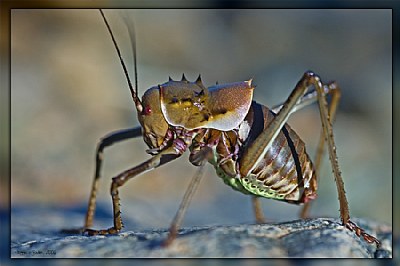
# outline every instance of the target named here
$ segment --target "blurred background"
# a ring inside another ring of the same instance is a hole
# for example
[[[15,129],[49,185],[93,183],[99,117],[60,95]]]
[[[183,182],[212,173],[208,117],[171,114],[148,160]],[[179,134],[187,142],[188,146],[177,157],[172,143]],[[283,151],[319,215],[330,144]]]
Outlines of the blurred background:
[[[305,71],[313,70],[325,81],[336,80],[343,91],[334,127],[335,141],[352,217],[364,217],[391,224],[392,218],[392,23],[390,10],[278,10],[210,10],[206,9],[142,10],[105,10],[128,67],[133,74],[131,45],[123,19],[124,15],[135,24],[137,44],[139,91],[140,96],[151,86],[163,83],[169,78],[180,79],[183,72],[189,80],[195,80],[200,73],[206,86],[252,79],[256,85],[254,99],[268,107],[284,102]],[[83,218],[94,174],[96,146],[100,138],[112,131],[138,125],[136,113],[124,75],[106,28],[97,10],[39,10],[13,9],[11,15],[11,200],[14,209],[20,206],[36,206],[60,208],[79,208]],[[196,168],[189,163],[187,154],[176,161],[131,180],[120,190],[122,211],[127,231],[142,227],[168,227]],[[184,226],[249,223],[254,221],[249,197],[234,191],[219,179],[210,164],[184,220]],[[98,197],[100,213],[111,216],[111,200],[109,189],[113,175],[149,159],[143,140],[139,138],[114,145],[106,150],[102,179]],[[311,215],[317,217],[339,217],[337,194],[329,162],[326,156],[319,182],[319,197],[313,204]],[[315,104],[293,115],[288,122],[306,142],[308,152],[313,159],[320,128],[318,108]],[[279,222],[297,218],[300,207],[272,200],[262,199],[263,209],[269,222]]]

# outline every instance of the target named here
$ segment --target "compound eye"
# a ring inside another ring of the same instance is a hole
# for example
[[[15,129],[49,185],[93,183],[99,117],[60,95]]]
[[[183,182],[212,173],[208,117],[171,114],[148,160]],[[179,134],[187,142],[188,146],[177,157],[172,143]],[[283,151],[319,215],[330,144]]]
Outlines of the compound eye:
[[[150,115],[152,112],[152,110],[150,106],[145,106],[145,108],[143,110],[143,115]]]

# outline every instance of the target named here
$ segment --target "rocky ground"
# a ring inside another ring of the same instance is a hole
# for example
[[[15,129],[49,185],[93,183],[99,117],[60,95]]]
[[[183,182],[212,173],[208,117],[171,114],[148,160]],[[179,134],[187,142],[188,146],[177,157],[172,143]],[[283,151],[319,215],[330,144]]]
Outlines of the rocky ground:
[[[353,233],[341,226],[339,219],[327,218],[318,218],[271,224],[244,224],[227,226],[189,227],[180,230],[178,238],[167,248],[160,246],[167,235],[167,229],[150,229],[134,231],[129,227],[118,235],[102,236],[65,235],[60,233],[60,229],[68,223],[78,223],[82,218],[82,213],[71,210],[44,209],[37,211],[30,209],[19,209],[12,212],[11,221],[11,254],[12,258],[39,257],[78,257],[82,258],[123,257],[139,258],[152,257],[236,257],[301,258],[307,257],[352,258],[392,258],[392,226],[366,220],[354,218],[353,221],[363,228],[369,233],[378,237],[382,244],[378,250],[374,244],[368,244]],[[107,218],[104,222],[100,219],[99,223],[107,224],[111,221]]]

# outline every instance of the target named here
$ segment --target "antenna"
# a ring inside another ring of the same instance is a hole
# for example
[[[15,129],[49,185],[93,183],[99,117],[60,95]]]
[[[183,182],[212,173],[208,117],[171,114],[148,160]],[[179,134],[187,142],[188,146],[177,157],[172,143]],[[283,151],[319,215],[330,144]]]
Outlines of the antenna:
[[[132,86],[128,72],[117,43],[115,39],[110,26],[101,8],[99,10],[109,32],[115,48],[119,58],[125,74],[127,81],[133,100],[135,103],[137,111],[140,113],[143,111],[143,107],[141,102],[137,95],[137,86],[138,88],[137,73],[136,52],[136,45],[134,33],[133,31],[133,36],[131,36],[132,34],[133,28],[129,30],[130,36],[132,42],[133,48],[134,63],[135,79],[135,88]]]

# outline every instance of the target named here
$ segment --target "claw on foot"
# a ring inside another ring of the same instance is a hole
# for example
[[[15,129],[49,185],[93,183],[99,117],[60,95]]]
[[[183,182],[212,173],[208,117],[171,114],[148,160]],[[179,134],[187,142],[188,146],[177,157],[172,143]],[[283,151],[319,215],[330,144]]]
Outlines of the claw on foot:
[[[161,247],[166,248],[176,239],[176,234],[169,234],[167,238],[168,239],[166,239],[161,243]]]
[[[101,230],[97,230],[86,228],[80,228],[68,229],[64,229],[60,230],[60,233],[65,234],[77,234],[86,235],[90,236],[101,235],[118,234],[119,232],[120,231],[113,227],[110,228]]]
[[[64,229],[60,230],[60,233],[63,234],[82,234],[84,233],[86,229],[84,228],[74,228],[72,229]]]
[[[381,243],[380,241],[373,236],[367,233],[361,228],[356,225],[356,224],[349,220],[345,225],[350,231],[354,231],[358,237],[360,237],[362,236],[365,241],[369,243],[376,243],[378,249],[380,247]]]
[[[87,234],[89,236],[101,235],[118,234],[119,232],[119,230],[118,230],[113,227],[110,228],[101,230],[87,229],[84,230],[83,234]]]

